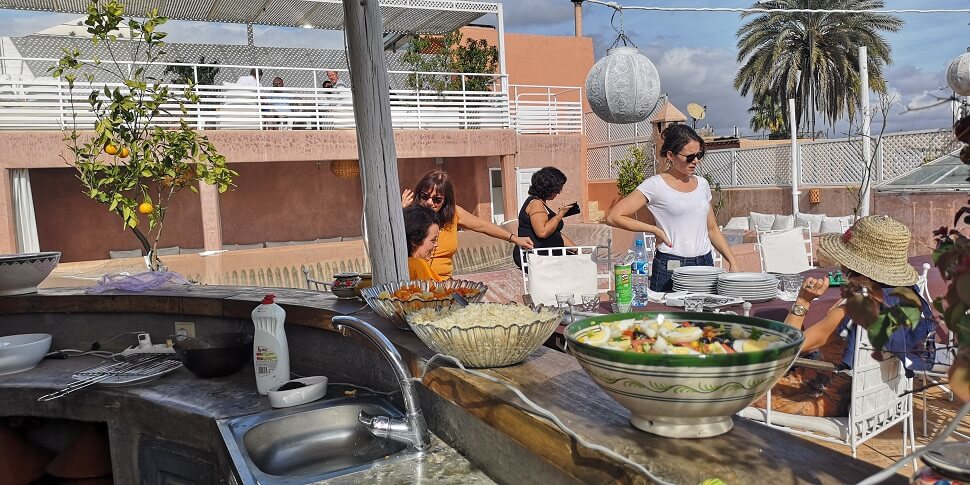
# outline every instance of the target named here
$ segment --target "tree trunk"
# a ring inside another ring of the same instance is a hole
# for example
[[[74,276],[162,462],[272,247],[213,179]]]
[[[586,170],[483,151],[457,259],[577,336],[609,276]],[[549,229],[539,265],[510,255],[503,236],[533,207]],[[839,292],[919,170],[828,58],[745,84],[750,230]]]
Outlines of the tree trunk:
[[[397,162],[390,112],[389,89],[383,51],[383,24],[377,0],[343,0],[349,55],[352,90],[363,191],[366,233],[369,237],[368,250],[375,284],[409,279],[406,259],[408,255],[401,204]]]

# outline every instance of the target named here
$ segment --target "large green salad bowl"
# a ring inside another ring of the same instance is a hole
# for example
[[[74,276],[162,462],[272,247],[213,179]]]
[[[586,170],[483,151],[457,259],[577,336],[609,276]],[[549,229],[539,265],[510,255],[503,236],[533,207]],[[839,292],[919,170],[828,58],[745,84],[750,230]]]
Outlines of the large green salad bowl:
[[[666,437],[685,438],[700,438],[716,436],[728,432],[733,426],[732,416],[764,395],[791,366],[803,342],[802,332],[785,324],[763,319],[726,314],[673,312],[647,312],[604,315],[577,321],[568,326],[565,332],[568,350],[578,361],[591,378],[611,397],[631,412],[631,423],[638,429]],[[615,336],[618,327],[630,325],[629,319],[654,320],[661,314],[664,321],[679,325],[688,322],[697,327],[711,326],[727,334],[726,347],[737,342],[729,336],[732,331],[772,343],[761,350],[685,355],[665,353],[642,353],[615,347],[594,337],[605,327],[609,327]]]

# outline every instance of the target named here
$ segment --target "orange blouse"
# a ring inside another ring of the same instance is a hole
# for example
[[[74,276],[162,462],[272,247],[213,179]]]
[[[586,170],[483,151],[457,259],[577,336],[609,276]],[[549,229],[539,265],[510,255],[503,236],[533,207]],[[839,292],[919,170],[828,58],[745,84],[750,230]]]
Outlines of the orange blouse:
[[[419,280],[440,282],[446,280],[435,272],[426,260],[418,258],[408,257],[408,263],[409,275],[411,280]]]
[[[458,238],[457,234],[458,230],[459,220],[457,211],[452,222],[441,228],[438,236],[437,245],[432,255],[430,266],[432,270],[444,280],[451,279],[453,270],[453,259],[458,247]]]

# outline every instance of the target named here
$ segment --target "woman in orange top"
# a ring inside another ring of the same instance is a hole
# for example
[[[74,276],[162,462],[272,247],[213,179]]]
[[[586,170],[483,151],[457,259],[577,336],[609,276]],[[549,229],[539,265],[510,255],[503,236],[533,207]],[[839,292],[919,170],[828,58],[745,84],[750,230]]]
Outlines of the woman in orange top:
[[[404,220],[409,253],[408,262],[409,275],[411,280],[444,281],[430,266],[429,261],[437,244],[440,230],[437,221],[437,214],[431,209],[421,206],[413,206],[404,209]]]
[[[440,227],[437,246],[432,253],[430,268],[444,279],[450,279],[453,271],[453,259],[458,247],[458,229],[466,229],[488,235],[495,238],[511,242],[525,249],[533,249],[533,241],[527,237],[519,237],[496,225],[477,217],[456,204],[453,186],[447,171],[435,170],[425,175],[415,186],[414,191],[405,189],[402,198],[402,206],[406,208],[412,206],[416,201],[419,205],[432,209],[438,216],[437,222]]]

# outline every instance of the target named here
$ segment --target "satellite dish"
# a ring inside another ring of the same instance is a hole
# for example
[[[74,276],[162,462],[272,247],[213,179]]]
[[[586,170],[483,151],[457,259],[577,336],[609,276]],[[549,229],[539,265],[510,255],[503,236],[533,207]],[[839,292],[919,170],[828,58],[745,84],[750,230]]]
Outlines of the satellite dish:
[[[687,107],[688,113],[693,119],[693,125],[696,129],[696,121],[704,118],[706,114],[706,108],[696,103],[689,103]]]

